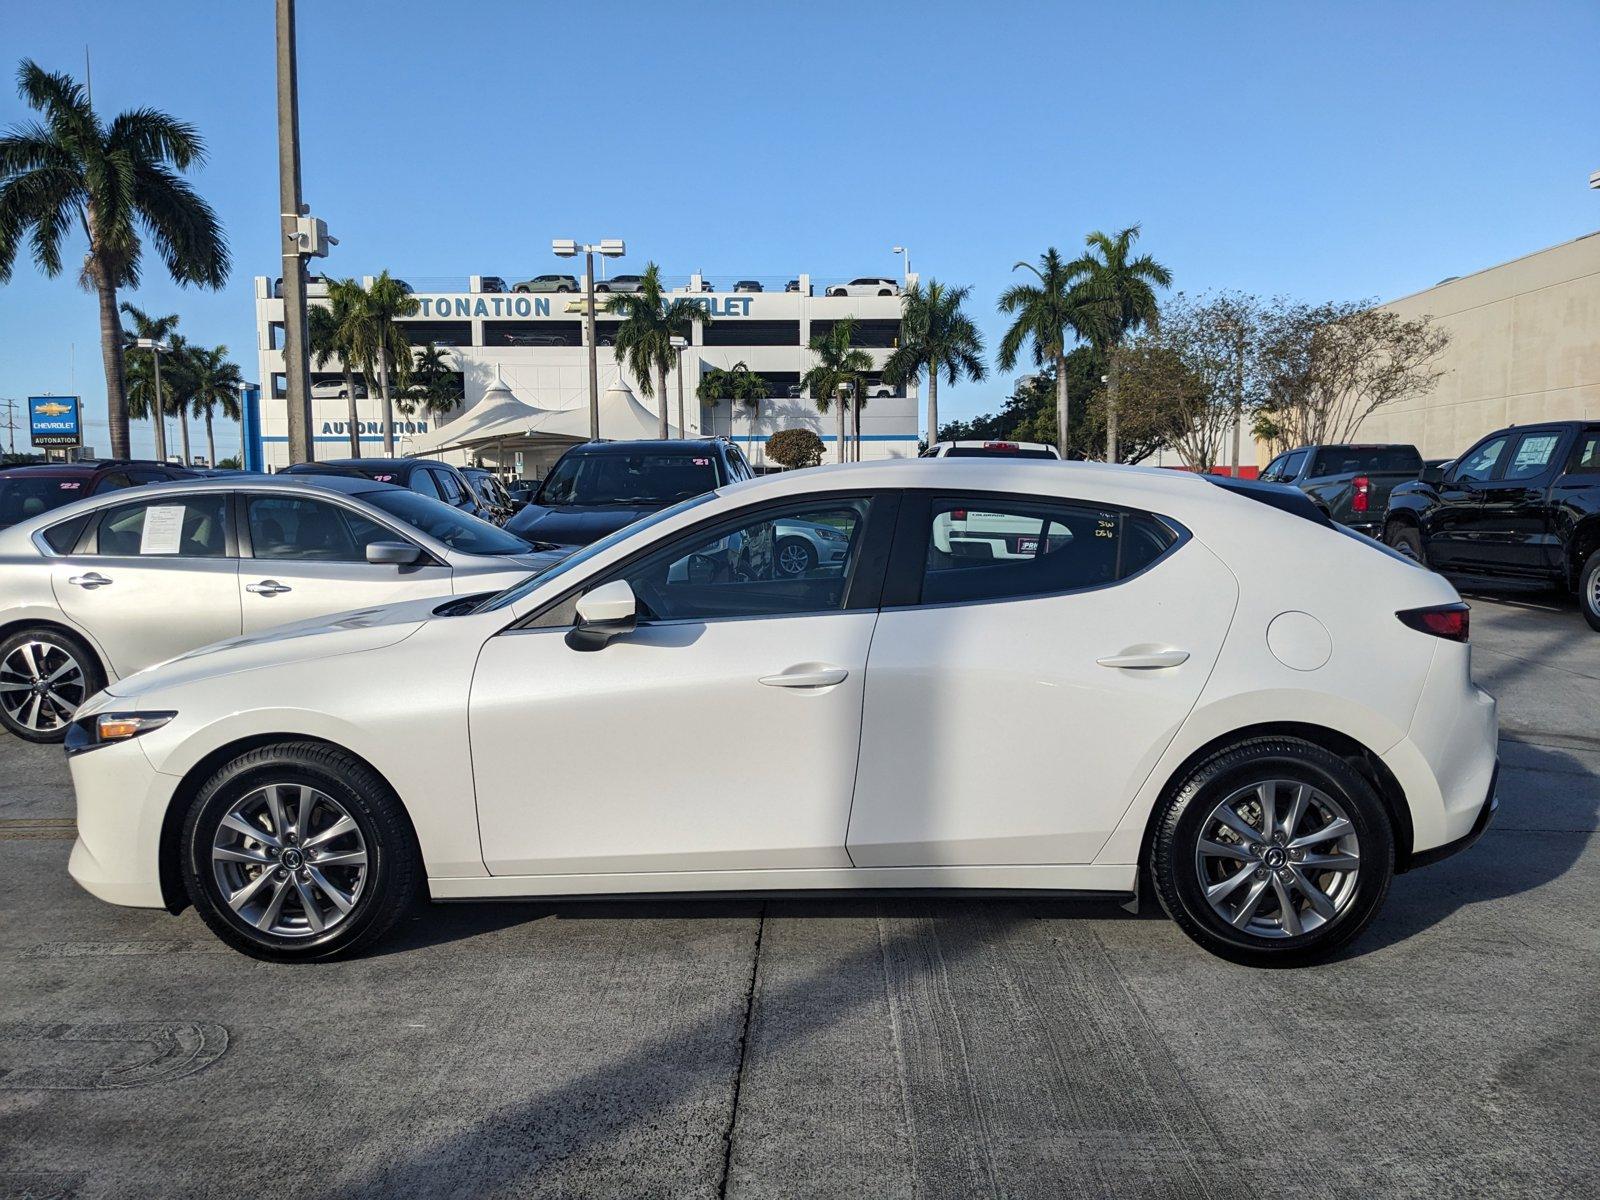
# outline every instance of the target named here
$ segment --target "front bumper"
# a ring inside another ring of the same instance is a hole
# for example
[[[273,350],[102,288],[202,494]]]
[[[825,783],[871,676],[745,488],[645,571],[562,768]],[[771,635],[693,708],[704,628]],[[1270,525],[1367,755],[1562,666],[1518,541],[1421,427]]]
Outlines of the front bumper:
[[[136,738],[72,755],[68,760],[77,799],[77,839],[70,856],[68,870],[74,881],[97,898],[123,906],[165,908],[160,879],[160,844],[163,821],[179,779],[156,772]]]

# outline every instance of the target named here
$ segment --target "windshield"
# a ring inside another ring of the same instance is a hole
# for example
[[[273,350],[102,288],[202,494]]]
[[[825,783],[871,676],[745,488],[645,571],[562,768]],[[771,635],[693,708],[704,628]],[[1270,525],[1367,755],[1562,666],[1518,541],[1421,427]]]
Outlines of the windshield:
[[[84,479],[43,476],[26,476],[0,479],[0,528],[13,525],[81,498],[85,495]]]
[[[571,454],[558,462],[545,483],[538,502],[545,505],[668,504],[712,490],[720,483],[711,453],[638,451]]]
[[[651,527],[712,499],[713,495],[709,492],[691,498],[637,520],[581,549],[572,555],[490,597],[475,608],[473,612],[487,612],[508,606],[545,584],[579,566],[622,541]]]
[[[468,553],[486,555],[510,555],[526,553],[535,548],[530,543],[491,524],[444,503],[407,490],[395,488],[362,493],[360,498],[452,548]]]

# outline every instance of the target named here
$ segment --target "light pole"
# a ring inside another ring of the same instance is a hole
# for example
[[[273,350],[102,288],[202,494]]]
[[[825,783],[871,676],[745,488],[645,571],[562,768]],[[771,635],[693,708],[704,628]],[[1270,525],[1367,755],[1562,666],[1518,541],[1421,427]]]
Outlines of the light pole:
[[[910,263],[909,258],[909,249],[899,245],[892,247],[892,252],[901,255],[903,259],[903,280],[909,286]]]
[[[621,257],[625,252],[624,239],[603,239],[595,244],[581,244],[571,239],[553,239],[552,250],[557,257],[570,258],[581,252],[585,255],[585,340],[587,348],[591,440],[599,440],[599,397],[597,352],[595,328],[594,255],[598,251],[603,257]]]
[[[689,344],[688,338],[678,335],[672,335],[669,340],[674,351],[677,380],[677,406],[680,438],[687,436],[685,418],[683,383],[683,353]],[[733,428],[730,423],[730,435]]]
[[[309,355],[306,298],[306,272],[300,244],[300,220],[303,215],[299,143],[295,25],[295,0],[276,0],[277,110],[285,345],[288,450],[291,463],[311,461],[312,416],[309,383]]]
[[[139,338],[134,343],[137,348],[150,350],[153,356],[154,374],[154,426],[157,459],[164,465],[167,461],[167,454],[165,432],[165,416],[162,398],[160,360],[160,354],[170,351],[170,345],[157,339]]]
[[[847,381],[841,381],[837,386],[837,408],[838,452],[837,461],[841,463],[846,462],[845,453],[846,436],[845,415],[845,406],[852,389],[852,384]]]

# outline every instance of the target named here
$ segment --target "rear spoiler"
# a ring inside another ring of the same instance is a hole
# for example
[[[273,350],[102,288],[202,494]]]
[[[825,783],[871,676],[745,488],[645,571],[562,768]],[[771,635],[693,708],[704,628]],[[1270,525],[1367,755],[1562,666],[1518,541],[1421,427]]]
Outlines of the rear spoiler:
[[[1305,493],[1292,486],[1226,477],[1207,474],[1203,477],[1220,488],[1303,518],[1325,527],[1332,528],[1334,524]]]

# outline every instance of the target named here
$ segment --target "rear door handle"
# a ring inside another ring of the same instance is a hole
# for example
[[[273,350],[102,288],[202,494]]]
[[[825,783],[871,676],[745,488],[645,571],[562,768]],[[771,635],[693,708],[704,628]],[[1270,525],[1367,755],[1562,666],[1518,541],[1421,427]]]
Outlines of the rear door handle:
[[[803,669],[790,669],[778,674],[762,677],[758,680],[762,685],[798,689],[816,689],[835,685],[845,680],[849,673],[847,669],[834,667],[813,667],[809,665]]]
[[[293,590],[288,586],[282,584],[275,580],[269,579],[252,584],[246,585],[246,591],[266,596],[271,596]]]
[[[92,590],[98,587],[110,584],[114,581],[96,572],[90,572],[86,574],[70,577],[68,583]]]
[[[1137,670],[1149,670],[1175,667],[1183,664],[1190,656],[1189,651],[1178,649],[1149,649],[1130,647],[1122,653],[1097,659],[1098,665],[1110,668]]]

